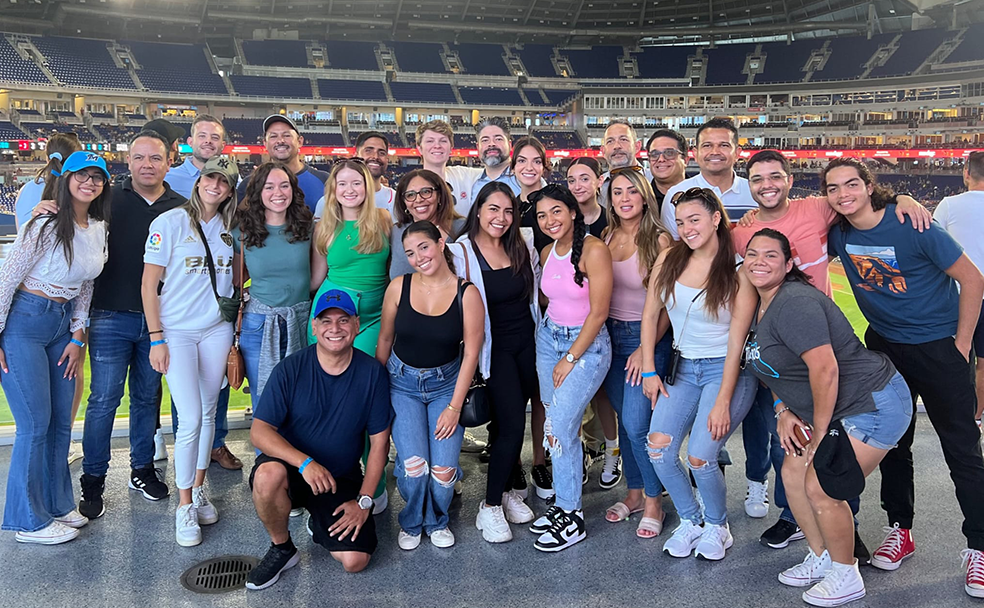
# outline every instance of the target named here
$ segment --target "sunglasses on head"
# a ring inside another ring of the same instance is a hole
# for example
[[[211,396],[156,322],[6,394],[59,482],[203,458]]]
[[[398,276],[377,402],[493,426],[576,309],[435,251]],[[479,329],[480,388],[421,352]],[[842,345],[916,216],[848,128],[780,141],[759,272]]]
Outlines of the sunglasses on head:
[[[671,201],[674,206],[678,205],[682,202],[698,199],[704,200],[709,204],[716,207],[718,206],[718,199],[715,193],[711,189],[707,188],[694,187],[681,192],[676,193]]]
[[[528,202],[532,205],[536,205],[538,201],[544,198],[550,198],[560,200],[558,197],[567,189],[555,184],[548,184],[542,189],[532,192],[528,197]]]
[[[625,173],[633,172],[641,174],[645,171],[641,165],[630,165],[623,167],[618,168],[610,170],[610,176],[613,177]]]

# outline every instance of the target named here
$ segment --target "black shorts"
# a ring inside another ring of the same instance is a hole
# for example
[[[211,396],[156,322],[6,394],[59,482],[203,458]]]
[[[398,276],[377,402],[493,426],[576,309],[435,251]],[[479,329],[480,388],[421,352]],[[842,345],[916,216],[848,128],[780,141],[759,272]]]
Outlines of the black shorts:
[[[281,460],[261,453],[256,458],[249,480],[251,491],[253,486],[253,479],[258,468],[265,463],[277,463],[287,470],[288,492],[293,508],[306,508],[310,515],[310,527],[313,532],[313,541],[331,551],[354,551],[372,554],[377,546],[377,540],[374,517],[370,514],[355,540],[351,539],[351,534],[341,541],[336,537],[329,536],[328,530],[340,517],[333,514],[338,506],[350,500],[356,500],[361,490],[362,480],[359,469],[355,468],[355,476],[335,477],[337,492],[315,495],[297,468]]]

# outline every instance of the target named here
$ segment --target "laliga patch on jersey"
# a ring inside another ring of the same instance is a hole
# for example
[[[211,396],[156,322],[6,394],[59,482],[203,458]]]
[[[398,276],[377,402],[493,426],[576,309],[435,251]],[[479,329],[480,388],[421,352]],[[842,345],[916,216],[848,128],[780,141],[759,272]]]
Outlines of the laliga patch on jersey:
[[[220,237],[223,243],[227,246],[231,247],[233,243],[232,237],[230,233],[224,233],[221,233]]]
[[[465,200],[468,195],[467,192],[463,191],[462,191],[459,196],[459,197],[461,200]]]
[[[149,237],[147,243],[146,250],[153,252],[161,252],[162,235],[158,232],[153,232]]]

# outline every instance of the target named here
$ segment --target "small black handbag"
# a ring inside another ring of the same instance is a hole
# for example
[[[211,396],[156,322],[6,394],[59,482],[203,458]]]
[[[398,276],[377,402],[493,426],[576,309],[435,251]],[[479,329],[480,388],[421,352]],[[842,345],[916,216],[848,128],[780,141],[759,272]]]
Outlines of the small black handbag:
[[[491,405],[488,398],[486,387],[486,381],[477,368],[463,405],[459,419],[459,424],[467,428],[482,426],[491,421]],[[464,343],[464,330],[462,290],[463,281],[459,278],[457,288],[457,303],[463,334],[463,338],[459,346],[459,363],[463,361]]]

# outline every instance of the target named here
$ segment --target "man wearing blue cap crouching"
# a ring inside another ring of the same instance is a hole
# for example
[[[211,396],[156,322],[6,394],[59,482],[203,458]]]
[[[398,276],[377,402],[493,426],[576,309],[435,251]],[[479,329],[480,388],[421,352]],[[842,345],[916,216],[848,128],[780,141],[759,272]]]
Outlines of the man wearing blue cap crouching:
[[[340,290],[328,290],[315,303],[312,332],[318,342],[282,360],[273,371],[255,411],[250,440],[262,453],[257,456],[250,480],[256,511],[271,537],[271,546],[261,562],[249,573],[248,589],[263,589],[275,584],[281,572],[295,566],[300,556],[287,531],[290,509],[304,506],[310,514],[308,529],[315,542],[325,547],[351,573],[365,569],[377,544],[372,508],[372,495],[387,463],[390,425],[393,417],[389,397],[389,379],[385,368],[373,358],[352,347],[360,325],[357,309],[349,294]],[[359,466],[367,431],[370,438],[370,451],[364,477]]]

